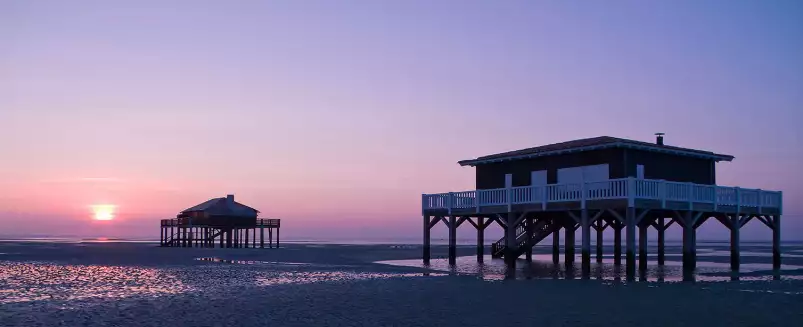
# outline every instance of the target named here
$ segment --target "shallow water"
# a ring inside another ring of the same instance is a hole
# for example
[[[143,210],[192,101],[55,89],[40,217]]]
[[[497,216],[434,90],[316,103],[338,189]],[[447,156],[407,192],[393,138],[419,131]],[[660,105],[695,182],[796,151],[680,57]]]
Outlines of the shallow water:
[[[612,257],[604,257],[601,264],[592,259],[590,273],[584,277],[581,272],[580,255],[573,264],[568,266],[563,262],[556,264],[552,263],[552,254],[533,254],[533,262],[528,262],[521,259],[516,262],[515,271],[510,271],[503,259],[495,259],[488,255],[484,257],[482,262],[477,262],[476,256],[468,256],[458,257],[455,265],[450,265],[446,259],[432,259],[429,265],[424,265],[421,259],[380,261],[376,263],[398,266],[427,268],[454,274],[475,275],[485,280],[520,279],[570,279],[585,278],[612,281],[623,281],[627,279],[625,265],[615,265]],[[783,270],[803,269],[803,266],[791,265],[781,265],[781,272],[772,272],[772,264],[760,264],[744,263],[740,265],[740,273],[768,272],[766,274],[745,276],[731,273],[729,263],[711,262],[698,259],[695,271],[683,271],[682,262],[676,261],[666,261],[664,265],[658,265],[657,261],[649,260],[645,271],[637,271],[635,276],[637,281],[655,281],[668,282],[691,281],[729,281],[733,280],[750,281],[773,280],[803,280],[803,276],[797,275],[783,275]]]
[[[154,297],[175,294],[215,293],[222,294],[228,289],[240,287],[264,287],[276,285],[343,282],[357,280],[445,276],[445,273],[420,272],[416,273],[381,272],[366,272],[344,269],[333,270],[328,266],[303,263],[224,259],[215,257],[196,258],[209,264],[194,266],[154,268],[135,266],[86,265],[58,264],[43,262],[21,262],[0,261],[0,304],[17,302],[46,301],[54,303],[64,303],[80,300],[132,297]]]

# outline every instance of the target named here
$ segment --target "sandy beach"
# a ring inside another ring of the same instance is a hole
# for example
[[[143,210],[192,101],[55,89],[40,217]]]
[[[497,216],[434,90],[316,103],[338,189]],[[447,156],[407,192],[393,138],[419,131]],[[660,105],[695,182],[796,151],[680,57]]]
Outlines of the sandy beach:
[[[399,260],[418,261],[421,249],[415,245],[345,245],[289,244],[278,250],[161,248],[145,243],[46,243],[2,242],[0,246],[0,326],[409,326],[495,326],[500,325],[575,326],[794,326],[803,325],[803,281],[795,278],[799,270],[786,270],[780,281],[769,278],[721,282],[625,282],[612,279],[519,278],[512,280],[496,280],[459,269],[437,270],[447,250],[440,246],[434,248],[433,269],[375,263]],[[785,261],[791,267],[803,263],[803,259],[794,256]],[[473,246],[460,248],[460,255],[472,256]],[[766,274],[757,270],[745,272],[744,277]],[[789,247],[788,252],[802,254],[798,247]],[[484,266],[495,267],[492,260]]]

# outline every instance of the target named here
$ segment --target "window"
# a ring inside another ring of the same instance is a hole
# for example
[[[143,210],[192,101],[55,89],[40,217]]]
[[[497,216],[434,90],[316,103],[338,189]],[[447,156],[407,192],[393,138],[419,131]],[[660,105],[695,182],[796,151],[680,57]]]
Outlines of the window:
[[[547,171],[545,170],[542,170],[538,171],[532,171],[531,174],[531,185],[546,185],[547,183]]]

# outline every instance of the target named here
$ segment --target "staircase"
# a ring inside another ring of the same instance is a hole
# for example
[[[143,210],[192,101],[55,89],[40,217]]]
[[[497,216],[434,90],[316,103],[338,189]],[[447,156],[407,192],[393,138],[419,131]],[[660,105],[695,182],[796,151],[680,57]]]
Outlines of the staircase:
[[[530,247],[534,246],[553,232],[554,226],[548,218],[537,222],[533,228],[532,238],[528,240],[527,237],[526,220],[522,220],[516,227],[516,238],[517,248],[513,255],[517,258],[527,250],[528,242]],[[491,252],[492,258],[500,258],[504,256],[507,247],[504,236],[503,238],[497,241],[492,244]]]

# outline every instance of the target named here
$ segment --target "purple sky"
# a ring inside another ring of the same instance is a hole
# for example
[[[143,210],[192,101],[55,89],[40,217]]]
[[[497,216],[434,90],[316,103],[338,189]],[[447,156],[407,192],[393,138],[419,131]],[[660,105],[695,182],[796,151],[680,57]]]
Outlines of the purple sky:
[[[265,216],[285,218],[283,235],[296,238],[405,237],[420,237],[420,194],[464,190],[473,187],[473,169],[458,167],[456,161],[491,153],[578,138],[606,135],[652,141],[652,132],[667,132],[667,143],[735,155],[735,161],[718,165],[719,184],[785,191],[784,239],[803,238],[803,151],[800,128],[803,121],[803,6],[800,1],[624,1],[612,2],[482,1],[136,1],[0,1],[0,234],[41,234],[117,236],[154,236],[158,219],[210,198],[236,193],[238,201],[260,208]],[[90,204],[116,204],[116,219],[109,222],[92,221]],[[770,231],[756,222],[743,231],[743,239],[770,237]],[[711,222],[703,226],[703,236],[727,238],[726,229]]]

